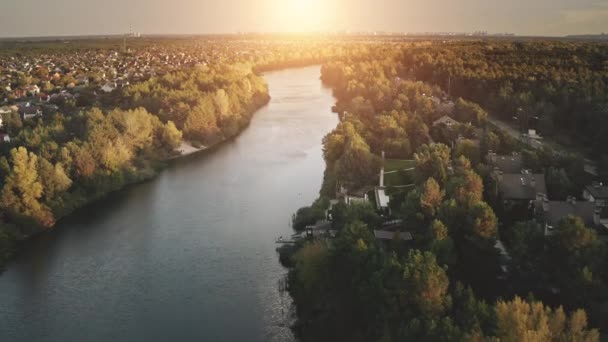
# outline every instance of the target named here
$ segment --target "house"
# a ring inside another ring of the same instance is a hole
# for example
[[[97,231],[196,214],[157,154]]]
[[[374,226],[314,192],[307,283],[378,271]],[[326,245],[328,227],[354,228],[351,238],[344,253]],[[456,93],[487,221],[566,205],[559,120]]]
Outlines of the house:
[[[520,172],[523,168],[523,159],[521,155],[517,153],[514,153],[510,155],[497,155],[496,153],[490,152],[487,157],[487,162],[496,169],[501,171],[504,173],[516,173]]]
[[[443,116],[436,120],[432,123],[433,126],[437,126],[441,124],[443,124],[449,127],[459,124],[459,122],[447,115],[443,115]]]
[[[28,86],[23,89],[27,95],[32,96],[37,96],[40,92],[40,88],[36,85],[31,85],[29,86]]]
[[[608,207],[608,187],[603,185],[603,183],[598,183],[596,182],[591,185],[586,186],[583,192],[583,198],[588,201],[595,203],[599,207]]]
[[[543,196],[547,193],[545,178],[544,174],[533,174],[527,170],[523,170],[519,173],[504,173],[499,170],[493,173],[499,185],[503,200],[513,202],[525,201],[526,202],[533,201]]]
[[[305,231],[307,237],[315,238],[325,236],[335,237],[336,231],[331,229],[332,227],[332,223],[326,220],[317,221],[315,225],[306,226]]]
[[[535,201],[535,215],[540,222],[544,225],[545,231],[545,235],[552,235],[562,219],[570,215],[576,216],[581,218],[587,227],[604,230],[608,230],[608,221],[604,211],[593,202],[583,201],[578,201],[574,196],[569,196],[566,201],[551,201],[545,196]]]
[[[19,109],[19,112],[24,120],[37,117],[42,115],[42,111],[40,107],[34,106],[24,106]]]
[[[0,143],[10,143],[10,136],[6,133],[0,133]]]
[[[386,212],[388,213],[390,209],[389,206],[390,199],[388,195],[386,193],[386,187],[382,186],[377,186],[374,190],[377,208],[379,211]]]
[[[344,202],[348,205],[350,205],[358,203],[366,203],[369,201],[368,196],[369,195],[365,194],[361,197],[362,196],[358,196],[348,195],[348,194],[344,196]]]
[[[109,82],[105,84],[100,89],[106,93],[110,93],[116,89],[117,87],[116,83],[115,82],[113,83]]]

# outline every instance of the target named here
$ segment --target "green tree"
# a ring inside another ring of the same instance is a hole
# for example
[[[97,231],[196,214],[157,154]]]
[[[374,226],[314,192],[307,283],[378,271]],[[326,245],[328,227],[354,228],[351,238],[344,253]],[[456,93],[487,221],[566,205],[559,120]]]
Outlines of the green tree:
[[[408,258],[404,266],[404,277],[406,286],[411,300],[422,314],[428,317],[435,317],[443,313],[450,305],[451,300],[448,294],[449,281],[444,269],[437,264],[434,254],[427,252],[423,253],[417,250],[413,250],[409,254]]]
[[[423,145],[414,156],[416,164],[415,175],[419,184],[425,181],[429,178],[434,178],[440,185],[445,184],[448,176],[448,168],[450,165],[450,150],[446,145],[440,144],[433,144],[429,145]]]
[[[37,170],[37,156],[23,147],[19,147],[11,150],[11,156],[12,168],[11,172],[5,181],[1,196],[2,201],[1,206],[8,212],[14,215],[27,218],[32,217],[40,226],[49,227],[53,225],[55,220],[49,208],[42,204],[40,200],[43,194],[43,186],[39,178]]]

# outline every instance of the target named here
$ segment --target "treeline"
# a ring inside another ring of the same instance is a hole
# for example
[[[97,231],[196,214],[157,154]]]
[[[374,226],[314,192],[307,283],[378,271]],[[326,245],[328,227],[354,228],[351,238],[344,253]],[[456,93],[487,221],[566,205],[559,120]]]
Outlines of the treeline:
[[[186,139],[208,146],[234,136],[250,121],[252,114],[269,100],[268,90],[265,82],[261,77],[253,73],[251,64],[222,65],[202,66],[194,69],[169,74],[124,88],[121,106],[130,108],[137,107],[142,107],[155,114],[164,122],[173,121],[178,129],[182,130]]]
[[[167,74],[123,89],[119,92],[101,98],[87,109],[70,102],[61,105],[59,112],[38,118],[23,120],[17,114],[5,115],[4,120],[5,129],[11,135],[11,144],[1,144],[0,165],[0,263],[6,259],[14,247],[14,242],[44,229],[49,229],[61,218],[76,209],[110,192],[120,189],[126,185],[153,177],[168,158],[174,156],[183,139],[191,140],[195,145],[211,145],[232,137],[248,124],[254,111],[267,103],[269,97],[266,84],[260,76],[254,74],[250,65],[234,64],[200,68]]]
[[[588,42],[519,42],[486,41],[482,42],[455,42],[427,44],[404,50],[402,61],[410,75],[418,79],[438,85],[453,95],[472,100],[503,120],[513,122],[515,116],[521,128],[536,128],[546,135],[567,143],[573,143],[588,148],[594,157],[606,156],[605,148],[608,144],[608,44]]]

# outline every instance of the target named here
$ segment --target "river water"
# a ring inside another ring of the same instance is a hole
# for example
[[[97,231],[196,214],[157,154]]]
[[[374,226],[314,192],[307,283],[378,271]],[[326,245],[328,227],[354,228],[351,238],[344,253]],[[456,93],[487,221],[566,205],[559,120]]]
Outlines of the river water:
[[[265,77],[270,87],[272,101],[254,116],[250,126],[237,138],[211,151],[176,161],[156,179],[116,193],[79,211],[60,223],[53,232],[41,235],[28,242],[0,278],[0,341],[291,341],[289,294],[279,292],[279,282],[286,272],[279,264],[274,241],[279,235],[288,236],[291,232],[290,217],[299,207],[310,204],[317,196],[324,168],[321,145],[322,137],[336,126],[337,118],[330,110],[335,101],[329,89],[323,88],[319,79],[320,68],[316,66],[268,73]]]

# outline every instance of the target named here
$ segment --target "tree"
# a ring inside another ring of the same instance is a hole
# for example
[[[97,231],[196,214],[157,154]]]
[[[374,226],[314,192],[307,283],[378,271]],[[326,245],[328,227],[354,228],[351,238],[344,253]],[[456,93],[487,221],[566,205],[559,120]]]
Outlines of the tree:
[[[483,199],[483,189],[484,191],[483,181],[478,174],[471,170],[467,170],[450,180],[448,186],[448,192],[452,198],[454,198],[462,207],[469,208]]]
[[[55,199],[56,196],[69,189],[72,184],[71,180],[65,172],[62,165],[58,163],[54,165],[45,159],[40,157],[38,160],[38,172],[40,181],[43,186],[43,191],[45,202],[48,204]]]
[[[455,149],[454,153],[455,157],[463,156],[467,158],[473,165],[477,165],[481,160],[481,154],[479,145],[473,141],[469,139],[464,139],[459,141]]]
[[[318,240],[305,244],[295,255],[295,267],[298,283],[304,291],[308,292],[310,297],[314,296],[314,291],[322,291],[322,284],[327,280],[328,254],[327,244],[323,241]]]
[[[436,211],[441,204],[445,195],[445,193],[440,187],[438,183],[433,178],[429,178],[424,184],[422,188],[420,199],[420,206],[423,212],[427,217],[432,217],[436,215]]]
[[[457,120],[461,122],[470,122],[476,125],[482,125],[486,120],[488,115],[486,111],[481,108],[477,103],[471,102],[460,98],[456,101],[454,113]]]
[[[163,126],[162,135],[162,139],[163,143],[171,149],[174,149],[180,146],[182,139],[182,132],[178,130],[173,121],[168,121],[166,125]]]
[[[568,319],[561,307],[555,310],[546,307],[540,302],[527,302],[516,296],[511,302],[499,301],[495,307],[497,329],[495,338],[508,342],[531,341],[574,341],[599,342],[599,332],[594,329],[587,329],[587,323],[585,311],[579,310],[573,312]]]
[[[415,175],[419,184],[425,181],[429,178],[434,178],[440,185],[445,184],[448,176],[448,168],[450,164],[450,150],[446,145],[440,144],[433,144],[429,145],[423,145],[414,156],[416,164]]]
[[[42,204],[40,200],[43,194],[43,186],[40,181],[37,170],[37,156],[23,147],[19,147],[11,150],[12,171],[6,179],[1,196],[2,202],[1,207],[11,214],[27,218],[33,218],[40,226],[49,227],[54,224],[54,218],[49,208]]]
[[[427,252],[423,253],[417,250],[413,250],[409,254],[408,258],[404,266],[404,280],[411,300],[416,306],[420,313],[428,317],[434,317],[442,313],[449,308],[451,300],[447,293],[448,289],[449,281],[444,269],[437,264],[434,254]]]
[[[473,240],[486,243],[491,242],[493,246],[493,240],[496,239],[497,233],[497,219],[491,207],[485,202],[481,201],[472,207],[469,216],[469,221],[470,229],[468,233]]]

